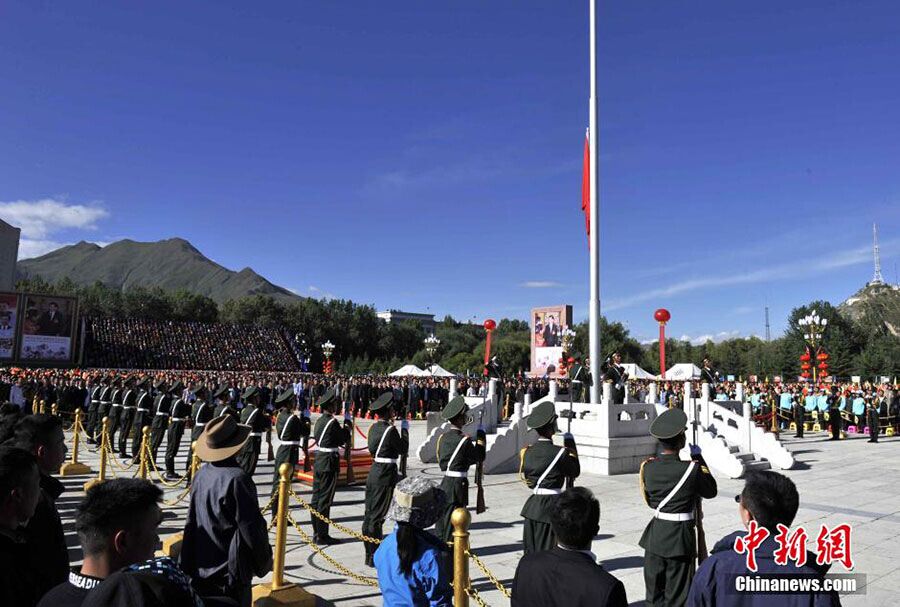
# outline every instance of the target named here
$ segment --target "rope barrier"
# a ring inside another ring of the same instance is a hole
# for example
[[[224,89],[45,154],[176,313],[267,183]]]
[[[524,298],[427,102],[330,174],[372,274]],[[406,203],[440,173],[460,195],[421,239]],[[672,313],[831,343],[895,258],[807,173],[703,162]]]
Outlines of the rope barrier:
[[[332,520],[314,509],[301,497],[292,490],[290,490],[290,494],[297,502],[314,516],[323,522],[334,527],[344,533],[359,540],[377,545],[383,541],[373,537],[364,535]]]
[[[478,557],[469,550],[466,550],[466,554],[481,570],[489,580],[506,598],[511,598],[511,593],[493,573],[488,568]]]
[[[356,580],[362,583],[377,588],[381,587],[377,579],[360,575],[352,571],[340,563],[321,549],[305,531],[301,528],[290,514],[287,514],[287,520],[301,536],[301,537],[311,548],[331,565],[341,573],[348,577]]]

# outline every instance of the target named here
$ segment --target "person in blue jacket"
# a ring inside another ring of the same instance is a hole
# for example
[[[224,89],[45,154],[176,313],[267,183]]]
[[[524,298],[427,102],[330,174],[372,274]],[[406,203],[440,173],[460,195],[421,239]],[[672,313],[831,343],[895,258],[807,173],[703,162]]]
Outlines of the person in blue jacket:
[[[755,550],[757,571],[753,572],[747,567],[747,554],[735,551],[735,540],[746,535],[743,531],[737,531],[725,537],[714,546],[709,557],[700,566],[692,582],[687,601],[687,607],[839,607],[841,603],[837,594],[807,592],[792,594],[779,594],[740,592],[736,589],[736,576],[765,577],[772,574],[822,578],[831,565],[820,566],[816,565],[816,555],[808,552],[805,566],[798,566],[789,559],[786,565],[776,564],[774,555],[778,545],[775,539],[778,524],[790,527],[799,508],[799,495],[793,482],[785,476],[773,471],[749,473],[743,491],[736,499],[741,520],[745,527],[752,521],[769,531],[769,535]]]

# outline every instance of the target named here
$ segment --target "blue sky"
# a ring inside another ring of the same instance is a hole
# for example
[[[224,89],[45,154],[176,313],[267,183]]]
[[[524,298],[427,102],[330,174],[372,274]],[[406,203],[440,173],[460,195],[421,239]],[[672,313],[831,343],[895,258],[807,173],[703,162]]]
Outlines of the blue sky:
[[[40,253],[79,240],[187,238],[212,259],[231,269],[252,268],[276,283],[313,297],[334,296],[387,307],[467,318],[526,317],[531,306],[571,303],[579,320],[586,315],[588,258],[580,204],[581,163],[588,97],[587,1],[481,1],[56,3],[5,1],[0,8],[0,217],[24,226],[22,253]],[[691,337],[763,334],[763,308],[768,303],[776,336],[791,308],[815,298],[842,301],[871,277],[871,223],[879,221],[885,277],[893,282],[900,244],[900,8],[895,2],[600,2],[602,302],[605,315],[624,322],[642,340],[655,336],[654,308],[671,309],[670,335]]]

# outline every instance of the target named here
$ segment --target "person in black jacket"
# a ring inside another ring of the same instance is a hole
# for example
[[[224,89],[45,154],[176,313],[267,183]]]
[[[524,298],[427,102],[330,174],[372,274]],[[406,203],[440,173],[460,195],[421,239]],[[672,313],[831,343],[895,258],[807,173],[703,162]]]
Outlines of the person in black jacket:
[[[40,584],[42,573],[30,557],[31,547],[22,529],[33,516],[41,495],[39,470],[34,457],[26,450],[9,446],[0,446],[0,606],[34,607],[41,595]]]
[[[551,524],[558,544],[550,550],[534,552],[525,555],[518,564],[514,578],[511,601],[512,607],[528,607],[532,606],[549,607],[625,607],[628,603],[623,583],[596,563],[596,556],[590,551],[592,542],[599,530],[600,504],[588,488],[576,487],[563,492],[552,505]]]

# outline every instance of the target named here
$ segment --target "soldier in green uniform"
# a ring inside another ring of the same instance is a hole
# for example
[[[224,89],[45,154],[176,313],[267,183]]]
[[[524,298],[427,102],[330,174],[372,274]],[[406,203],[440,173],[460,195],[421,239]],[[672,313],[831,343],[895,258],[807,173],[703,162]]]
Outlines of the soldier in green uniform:
[[[376,415],[378,419],[369,429],[367,442],[369,451],[373,457],[373,463],[368,474],[366,484],[365,513],[361,533],[381,540],[383,526],[391,501],[394,487],[400,479],[398,468],[401,456],[408,455],[409,443],[409,422],[404,418],[401,422],[401,428],[399,433],[393,423],[393,408],[394,400],[392,392],[385,392],[369,406],[369,411]],[[365,551],[365,562],[367,566],[374,567],[373,556],[377,546],[364,541]]]
[[[175,459],[179,450],[185,427],[190,417],[191,411],[191,407],[179,394],[175,393],[171,407],[169,424],[166,435],[167,441],[167,445],[165,453],[165,476],[166,480],[178,480],[179,478],[175,471]]]
[[[160,386],[161,390],[156,399],[154,405],[154,416],[151,425],[150,445],[151,455],[154,462],[157,460],[158,451],[161,444],[171,416],[171,411],[173,395],[177,395],[183,388],[181,381],[177,381],[167,390],[162,390],[163,386]]]
[[[237,423],[239,419],[236,409],[231,404],[231,395],[229,386],[225,384],[217,389],[213,399],[217,402],[214,411],[214,418],[216,418],[226,414],[232,416]]]
[[[298,399],[296,398],[292,387],[288,387],[276,397],[275,403],[279,410],[276,420],[275,428],[279,441],[279,445],[274,457],[274,465],[272,487],[270,495],[274,497],[278,493],[279,479],[279,471],[281,464],[288,463],[291,467],[290,479],[293,479],[294,469],[299,458],[299,451],[302,439],[309,436],[310,428],[310,419],[302,415],[299,409]],[[277,514],[277,508],[273,507],[272,512],[273,519]]]
[[[329,517],[340,470],[340,454],[344,445],[349,441],[352,424],[349,411],[345,412],[343,428],[333,413],[338,400],[333,388],[329,388],[317,402],[322,412],[314,427],[313,437],[317,444],[313,468],[314,474],[311,503],[312,508],[325,517]],[[315,543],[319,545],[328,545],[340,543],[340,540],[329,535],[328,524],[313,515],[312,522]]]
[[[94,436],[95,442],[99,442],[102,428],[102,422],[104,418],[110,416],[112,388],[110,385],[111,380],[107,375],[102,379],[103,386],[99,395],[99,402],[95,427],[94,432]]]
[[[113,383],[113,388],[111,393],[110,402],[108,433],[109,446],[112,451],[115,444],[115,435],[118,430],[123,408],[122,400],[124,393],[121,379],[116,379]]]
[[[592,384],[592,379],[589,368],[581,363],[583,357],[580,353],[576,353],[574,357],[576,361],[569,373],[569,377],[571,382],[570,390],[573,390],[573,400],[576,402],[589,402],[589,391]]]
[[[679,607],[685,603],[694,573],[694,561],[698,553],[695,518],[700,499],[716,497],[717,486],[702,457],[699,447],[691,445],[691,461],[681,461],[678,454],[685,444],[686,414],[680,409],[669,409],[658,416],[651,425],[650,432],[660,442],[661,454],[644,462],[640,471],[641,490],[646,503],[655,511],[638,544],[645,549],[644,572],[646,591],[646,603],[648,607]]]
[[[190,417],[191,423],[191,434],[188,449],[188,454],[186,462],[186,474],[189,481],[191,480],[191,468],[194,454],[193,443],[198,440],[204,429],[206,424],[214,418],[214,412],[213,407],[207,400],[208,392],[207,386],[201,383],[195,391],[196,399],[192,405]],[[214,399],[219,393],[219,387],[214,394]]]
[[[128,457],[127,448],[127,444],[135,417],[137,392],[138,387],[143,384],[143,380],[136,386],[134,382],[134,378],[130,377],[125,381],[126,389],[122,399],[122,412],[120,420],[119,431],[118,451],[120,458],[124,459]]]
[[[264,433],[271,428],[271,420],[265,413],[258,388],[254,386],[249,386],[242,395],[242,400],[247,404],[241,412],[241,423],[251,427],[250,437],[237,456],[238,463],[245,472],[252,477],[255,472],[257,466]]]
[[[467,470],[473,465],[485,461],[486,437],[483,427],[478,427],[475,442],[463,433],[462,428],[466,424],[468,409],[463,396],[456,396],[444,408],[441,413],[442,418],[450,423],[452,427],[438,438],[436,452],[439,466],[443,473],[441,488],[447,496],[447,502],[444,510],[436,525],[436,534],[443,542],[449,542],[452,536],[451,516],[454,509],[467,507],[469,502]]]
[[[554,549],[558,545],[551,526],[551,511],[554,503],[563,490],[566,479],[576,479],[580,473],[580,465],[574,439],[571,434],[565,433],[562,447],[554,445],[552,439],[557,430],[556,424],[557,416],[553,402],[543,402],[534,408],[527,417],[527,426],[539,435],[538,441],[520,452],[520,477],[532,491],[519,514],[524,517],[523,540],[525,553]]]
[[[149,426],[152,420],[152,397],[149,390],[150,386],[150,381],[147,377],[139,386],[141,389],[136,400],[135,418],[133,424],[132,442],[131,455],[133,459],[139,457],[140,446],[142,441],[143,432],[143,428]]]

